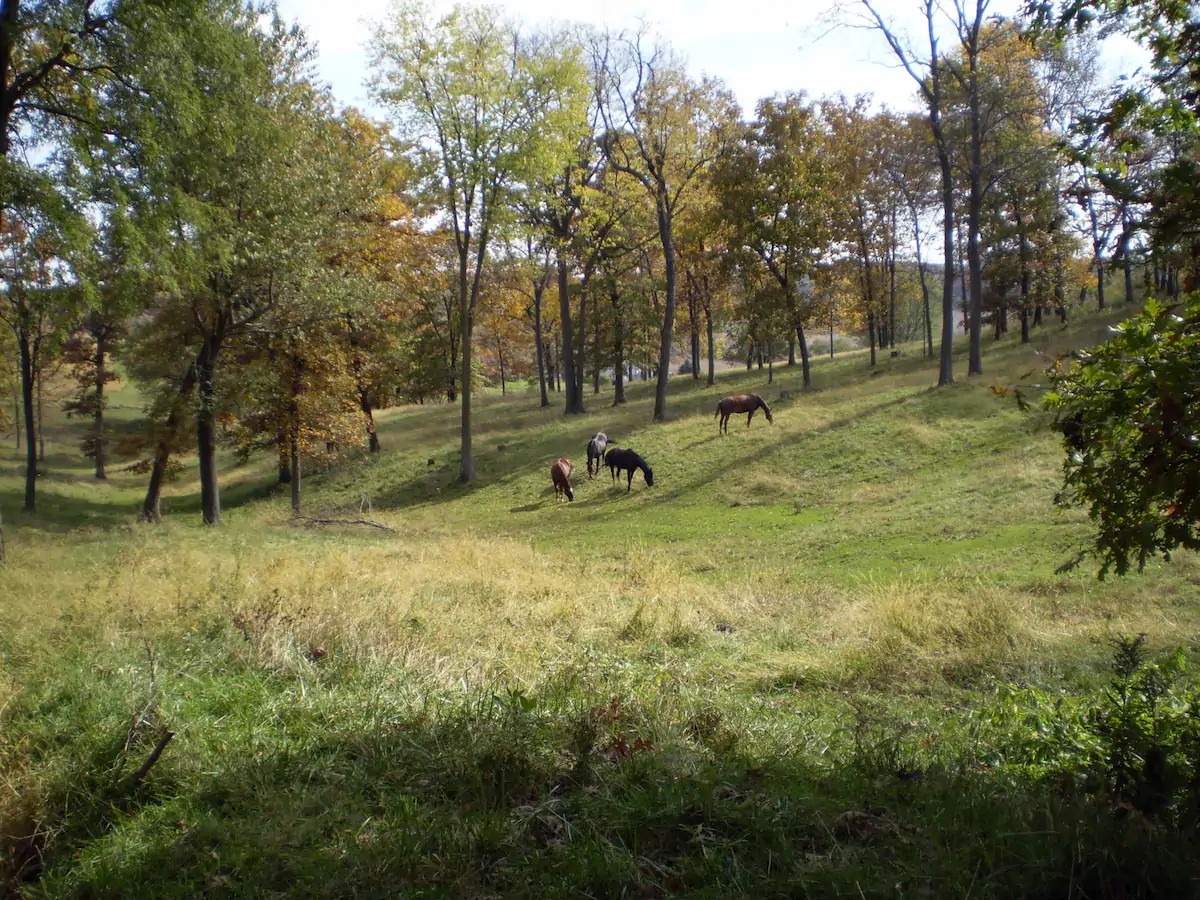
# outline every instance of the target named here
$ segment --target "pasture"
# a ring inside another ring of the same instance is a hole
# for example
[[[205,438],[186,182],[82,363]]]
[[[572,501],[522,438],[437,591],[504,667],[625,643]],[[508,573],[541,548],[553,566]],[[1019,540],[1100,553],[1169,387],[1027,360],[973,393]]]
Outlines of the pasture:
[[[0,453],[0,507],[9,560],[0,570],[0,888],[16,896],[870,896],[1074,897],[1179,896],[1194,893],[1191,840],[1060,783],[1035,751],[1045,701],[1095,695],[1110,679],[1114,638],[1145,633],[1150,654],[1192,663],[1200,614],[1200,560],[1188,553],[1129,578],[1096,581],[1094,565],[1056,575],[1088,530],[1085,513],[1052,508],[1063,451],[1043,411],[1023,412],[990,386],[1023,382],[1032,395],[1052,354],[1100,341],[1116,313],[1038,330],[1031,346],[1010,337],[985,347],[985,376],[938,390],[917,346],[869,371],[862,352],[815,359],[813,392],[801,392],[799,368],[722,372],[716,389],[683,375],[672,379],[670,422],[650,425],[653,384],[632,383],[626,407],[587,393],[588,414],[564,420],[557,398],[543,411],[532,393],[481,397],[476,414],[477,485],[457,485],[458,408],[444,404],[398,408],[378,416],[383,451],[304,478],[304,523],[293,522],[271,458],[222,462],[224,527],[200,527],[195,476],[188,464],[165,493],[163,526],[134,523],[145,476],[122,472],[97,485],[74,445],[80,424],[51,417],[38,514],[20,514],[20,459],[10,439]],[[655,485],[587,475],[585,445],[599,430],[652,465]],[[755,392],[770,403],[775,423],[734,415],[722,437],[714,411],[721,396]],[[559,455],[573,461],[574,502],[557,504],[548,468]],[[127,385],[115,396],[115,419],[136,421],[137,396]],[[174,735],[152,767],[135,778],[167,730]],[[317,522],[367,520],[389,527]]]

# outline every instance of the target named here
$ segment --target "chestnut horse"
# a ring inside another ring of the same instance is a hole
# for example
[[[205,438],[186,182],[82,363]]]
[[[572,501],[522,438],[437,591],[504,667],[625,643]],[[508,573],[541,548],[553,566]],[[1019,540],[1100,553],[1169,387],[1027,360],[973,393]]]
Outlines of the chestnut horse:
[[[550,471],[553,484],[555,488],[556,502],[561,502],[563,494],[568,501],[573,501],[574,495],[570,480],[573,467],[569,459],[559,457],[552,465]]]
[[[727,433],[727,425],[729,417],[733,414],[748,413],[747,426],[749,428],[752,417],[759,408],[763,409],[769,423],[773,423],[773,417],[770,409],[765,401],[757,394],[748,394],[726,397],[717,403],[716,414],[721,417],[719,424],[719,433]]]
[[[653,486],[654,478],[652,470],[645,460],[632,449],[613,448],[608,450],[605,456],[605,462],[609,468],[612,479],[615,483],[618,471],[627,470],[628,474],[627,483],[627,492],[631,489],[632,478],[635,470],[640,469],[644,476],[647,486]]]
[[[610,441],[604,433],[600,432],[594,435],[587,445],[587,466],[589,479],[599,472],[603,466],[605,453]]]

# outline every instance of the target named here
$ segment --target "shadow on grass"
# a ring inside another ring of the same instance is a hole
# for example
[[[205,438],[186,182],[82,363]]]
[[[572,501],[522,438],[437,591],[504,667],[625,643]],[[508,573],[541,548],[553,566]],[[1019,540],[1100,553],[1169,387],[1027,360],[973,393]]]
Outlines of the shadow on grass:
[[[631,696],[596,693],[544,699],[513,692],[451,702],[366,706],[359,721],[307,700],[278,719],[223,729],[220,752],[202,749],[207,738],[187,726],[144,784],[113,801],[111,778],[129,777],[81,747],[79,757],[53,788],[76,797],[74,806],[44,797],[49,817],[38,826],[52,830],[36,890],[40,896],[405,896],[857,897],[866,896],[1127,898],[1196,896],[1190,834],[1167,827],[1148,829],[1139,819],[1045,781],[979,766],[968,747],[934,760],[899,742],[888,726],[827,756],[809,750],[819,735],[792,730],[786,748],[754,744],[739,723],[712,706],[663,714]]]

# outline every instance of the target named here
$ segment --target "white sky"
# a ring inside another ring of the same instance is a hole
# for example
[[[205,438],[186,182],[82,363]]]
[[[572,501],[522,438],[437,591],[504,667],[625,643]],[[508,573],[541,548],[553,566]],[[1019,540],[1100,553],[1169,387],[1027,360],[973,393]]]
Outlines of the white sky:
[[[577,21],[619,29],[637,26],[639,18],[685,58],[693,73],[719,77],[735,94],[749,117],[758,99],[783,91],[805,91],[811,96],[872,94],[880,104],[899,109],[916,107],[913,81],[896,64],[878,31],[843,27],[831,30],[826,21],[832,0],[659,0],[651,5],[628,0],[582,0],[567,5],[560,0],[503,0],[493,3],[528,25],[552,21]],[[372,110],[364,83],[369,75],[365,46],[371,32],[369,22],[381,19],[392,0],[277,0],[283,17],[299,22],[319,48],[319,73],[331,86],[339,102]],[[877,0],[882,13],[919,41],[924,34],[918,0]],[[1110,73],[1131,72],[1145,57],[1134,44],[1121,39],[1106,46],[1104,60]],[[1014,0],[992,0],[991,11],[1011,14],[1019,4]],[[434,10],[450,10],[453,0],[432,0]]]

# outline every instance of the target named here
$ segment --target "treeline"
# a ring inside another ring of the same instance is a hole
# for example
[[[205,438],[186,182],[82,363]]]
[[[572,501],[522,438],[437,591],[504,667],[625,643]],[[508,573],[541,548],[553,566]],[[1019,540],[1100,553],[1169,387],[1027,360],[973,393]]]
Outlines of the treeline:
[[[924,62],[876,16],[873,20],[906,66],[926,111],[904,115],[872,109],[869,99],[782,94],[761,100],[749,122],[719,80],[693,77],[671,47],[646,35],[563,26],[534,30],[490,7],[460,7],[443,17],[413,3],[394,4],[368,49],[373,94],[387,121],[339,107],[313,72],[313,45],[270,6],[231,0],[4,0],[0,9],[0,258],[2,262],[0,376],[21,402],[0,416],[21,420],[27,456],[25,510],[36,508],[38,388],[48,367],[65,367],[79,387],[66,408],[92,424],[82,448],[103,479],[116,452],[148,476],[141,516],[156,521],[162,484],[181,453],[198,454],[204,522],[221,522],[216,447],[273,452],[299,511],[302,462],[325,462],[356,446],[378,451],[374,412],[397,402],[456,401],[462,413],[461,480],[473,480],[471,401],[479,385],[537,381],[544,407],[558,390],[565,414],[579,414],[607,377],[618,405],[633,375],[656,378],[655,420],[665,419],[672,353],[682,350],[692,377],[714,382],[717,357],[799,361],[808,387],[816,335],[860,334],[876,357],[914,339],[939,363],[938,383],[954,381],[948,348],[961,315],[971,336],[970,373],[981,372],[984,325],[998,337],[1017,321],[1023,341],[1051,309],[1061,314],[1092,292],[1102,308],[1114,273],[1128,302],[1139,270],[1158,291],[1178,292],[1194,260],[1172,175],[1195,148],[1144,117],[1113,118],[1113,96],[1099,78],[1094,41],[1049,30],[1049,8],[1027,22],[987,18],[985,0],[958,0],[958,31],[944,51],[932,37]],[[118,363],[147,399],[145,429],[116,443],[105,419],[106,388]],[[1160,95],[1189,88],[1188,73],[1153,83]]]

